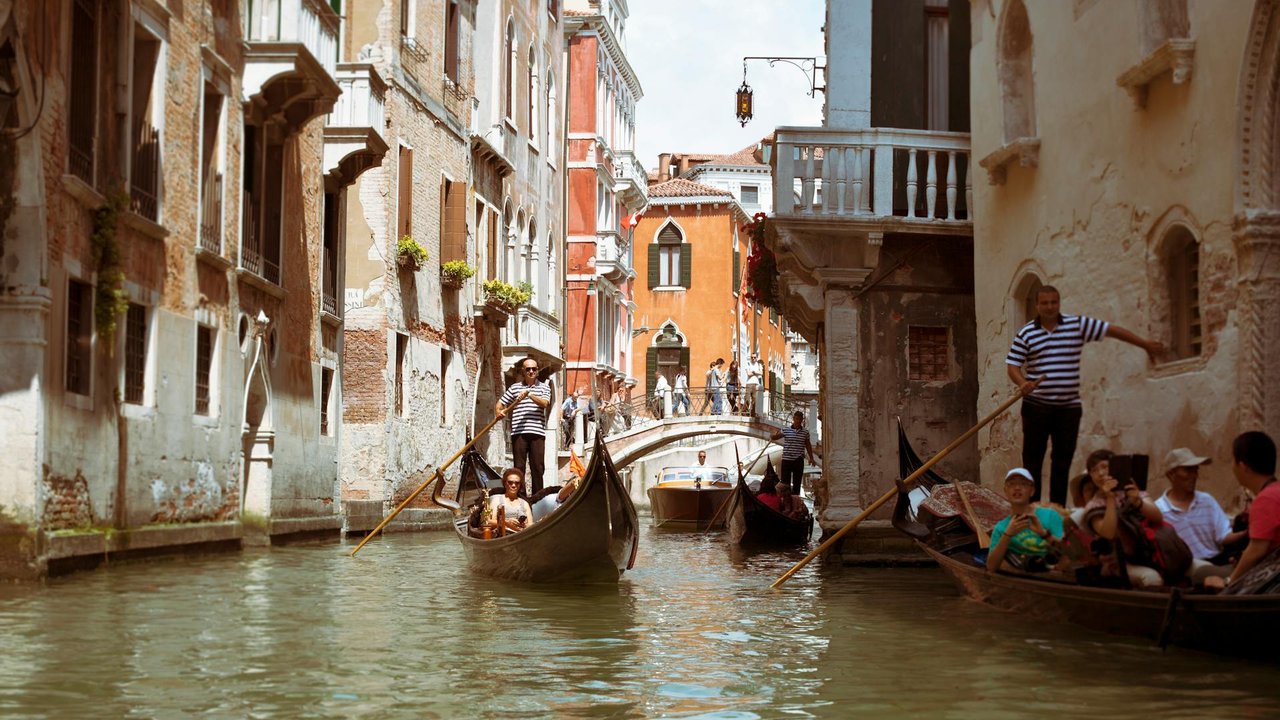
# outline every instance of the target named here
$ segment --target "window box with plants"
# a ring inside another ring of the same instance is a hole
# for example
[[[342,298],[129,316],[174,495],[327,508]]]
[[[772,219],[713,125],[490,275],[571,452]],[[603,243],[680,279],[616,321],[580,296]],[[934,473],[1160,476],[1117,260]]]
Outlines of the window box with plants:
[[[413,271],[419,270],[429,257],[428,251],[409,235],[405,235],[399,240],[397,248],[397,262],[400,267]]]
[[[455,290],[460,289],[465,281],[475,275],[476,269],[465,262],[461,260],[452,260],[443,264],[440,271],[442,287]]]
[[[484,282],[483,287],[486,307],[511,316],[518,307],[529,302],[531,295],[531,286],[527,283],[521,283],[517,286],[497,279],[493,279]]]

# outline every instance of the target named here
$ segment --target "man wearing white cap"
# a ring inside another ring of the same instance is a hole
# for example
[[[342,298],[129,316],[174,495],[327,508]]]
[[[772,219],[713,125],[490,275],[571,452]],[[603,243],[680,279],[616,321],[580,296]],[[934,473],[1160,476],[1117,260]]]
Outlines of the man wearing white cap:
[[[1055,510],[1043,507],[1031,508],[1030,501],[1035,489],[1035,481],[1027,468],[1012,468],[1006,475],[1004,486],[1005,495],[1010,504],[1011,515],[996,523],[991,532],[987,568],[992,571],[1000,570],[1007,559],[1015,568],[1027,570],[1048,570],[1055,560],[1052,556],[1053,542],[1062,539],[1064,532],[1063,520]]]
[[[1189,573],[1193,581],[1198,583],[1213,575],[1224,577],[1230,573],[1232,567],[1212,565],[1208,560],[1218,555],[1223,547],[1244,537],[1245,532],[1232,533],[1230,520],[1214,497],[1196,489],[1199,467],[1212,462],[1211,458],[1198,456],[1189,449],[1184,447],[1171,450],[1164,459],[1163,468],[1171,486],[1155,503],[1162,513],[1164,521],[1171,525],[1189,548],[1194,559]]]

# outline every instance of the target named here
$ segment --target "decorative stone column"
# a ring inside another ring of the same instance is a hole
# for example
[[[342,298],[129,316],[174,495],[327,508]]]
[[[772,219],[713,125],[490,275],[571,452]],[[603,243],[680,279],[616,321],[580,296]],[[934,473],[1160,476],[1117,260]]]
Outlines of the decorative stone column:
[[[1248,211],[1236,218],[1235,239],[1239,272],[1238,289],[1240,353],[1238,387],[1239,431],[1264,430],[1275,438],[1280,431],[1280,366],[1275,362],[1280,355],[1280,211]]]
[[[835,270],[824,268],[816,273],[821,281],[824,294],[823,330],[825,341],[821,349],[821,401],[823,409],[822,465],[826,502],[819,508],[818,519],[824,531],[837,530],[860,512],[863,505],[860,484],[860,437],[859,404],[862,382],[859,352],[860,315],[855,298],[857,289],[870,272],[867,268]]]

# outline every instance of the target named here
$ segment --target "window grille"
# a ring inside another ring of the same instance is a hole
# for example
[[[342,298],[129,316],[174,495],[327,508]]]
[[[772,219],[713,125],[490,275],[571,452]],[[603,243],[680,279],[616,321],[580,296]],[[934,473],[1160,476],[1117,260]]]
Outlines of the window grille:
[[[69,172],[90,184],[94,185],[94,161],[97,118],[98,56],[97,2],[93,0],[75,0],[72,5],[71,34],[71,72],[67,113],[69,137]]]
[[[214,329],[204,325],[197,325],[197,341],[195,387],[195,410],[198,415],[210,415],[210,380],[213,356],[214,334]]]
[[[127,311],[125,331],[125,403],[142,404],[144,400],[147,329],[146,308],[138,304],[130,303]]]
[[[1169,286],[1172,355],[1180,359],[1194,357],[1202,353],[1202,329],[1199,302],[1199,244],[1189,231],[1180,227],[1175,230],[1177,234],[1166,242],[1166,269]]]
[[[745,205],[759,205],[759,190],[758,186],[752,185],[743,185],[740,190],[741,194],[741,202]]]
[[[948,329],[944,327],[932,327],[910,326],[908,338],[908,379],[913,381],[936,382],[944,382],[949,380],[949,354]]]
[[[330,403],[334,374],[334,370],[330,368],[322,368],[321,387],[320,414],[320,435],[325,436],[330,435]]]

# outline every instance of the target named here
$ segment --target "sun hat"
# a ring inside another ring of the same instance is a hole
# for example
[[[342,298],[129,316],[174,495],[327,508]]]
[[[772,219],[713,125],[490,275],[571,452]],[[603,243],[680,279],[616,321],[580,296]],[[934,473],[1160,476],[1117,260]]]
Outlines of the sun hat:
[[[1166,474],[1176,468],[1198,466],[1211,463],[1213,458],[1207,457],[1202,457],[1195,455],[1190,449],[1183,447],[1172,449],[1165,457],[1164,462],[1164,471]]]

